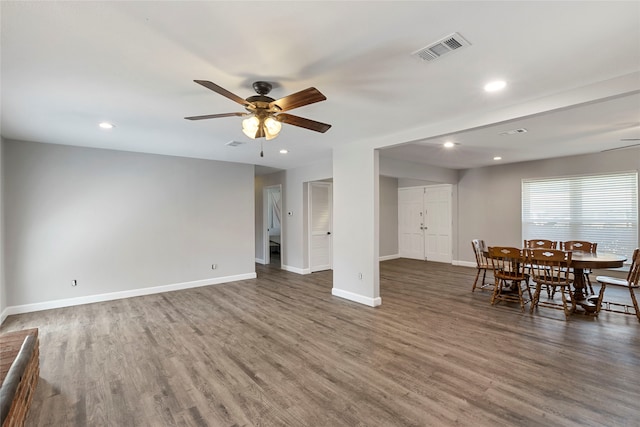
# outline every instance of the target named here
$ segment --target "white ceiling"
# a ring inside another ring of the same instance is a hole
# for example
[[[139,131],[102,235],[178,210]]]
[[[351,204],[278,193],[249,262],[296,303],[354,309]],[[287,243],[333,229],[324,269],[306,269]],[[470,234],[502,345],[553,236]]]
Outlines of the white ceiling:
[[[510,162],[594,152],[639,143],[620,140],[640,137],[640,2],[536,2],[316,2],[304,1],[292,2],[57,2],[1,1],[1,133],[3,138],[233,161],[286,169],[330,158],[332,147],[362,140],[377,140],[377,146],[394,145],[382,151],[383,156],[460,169],[492,164],[495,154]],[[258,79],[274,83],[270,96],[277,98],[314,86],[327,96],[327,101],[299,108],[290,113],[334,125],[325,135],[285,124],[279,138],[264,142],[265,158],[259,158],[260,140],[249,140],[241,131],[241,118],[233,117],[191,122],[185,116],[243,111],[239,105],[193,82],[194,78],[211,81],[244,98],[254,94],[251,84]],[[432,62],[420,62],[411,53],[456,31],[472,44]],[[488,94],[481,89],[488,80],[502,78],[509,83],[503,92]],[[117,126],[108,132],[98,129],[97,124],[106,119]],[[501,137],[500,132],[523,127],[529,132]],[[446,152],[439,145],[447,139],[458,144]],[[224,145],[231,140],[246,142],[237,148]],[[277,153],[282,147],[291,151],[286,155]]]

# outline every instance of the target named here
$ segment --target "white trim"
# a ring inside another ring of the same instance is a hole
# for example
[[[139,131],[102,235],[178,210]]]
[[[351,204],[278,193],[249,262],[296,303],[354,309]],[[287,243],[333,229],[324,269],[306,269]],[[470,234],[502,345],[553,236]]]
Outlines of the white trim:
[[[282,268],[283,270],[303,275],[308,274],[312,273],[311,272],[309,268],[303,269],[291,266],[285,265],[283,263]]]
[[[255,262],[263,265],[266,265],[266,263],[264,259],[255,258]]]
[[[456,266],[460,266],[476,268],[478,263],[474,262],[458,260],[454,260],[453,262],[452,260],[452,265]]]
[[[373,298],[358,294],[336,288],[332,288],[332,295],[352,301],[372,307],[376,307],[381,305],[381,297]]]
[[[201,280],[188,282],[137,289],[72,298],[56,300],[38,303],[7,307],[1,315],[5,316],[65,307],[122,299],[166,292],[219,284],[250,279],[254,279],[258,276],[254,273],[249,273]]]
[[[9,307],[8,307],[4,309],[0,315],[0,327],[8,316],[9,314]]]
[[[379,261],[386,261],[390,260],[399,259],[400,257],[400,255],[398,254],[394,254],[392,255],[380,256],[379,259]]]

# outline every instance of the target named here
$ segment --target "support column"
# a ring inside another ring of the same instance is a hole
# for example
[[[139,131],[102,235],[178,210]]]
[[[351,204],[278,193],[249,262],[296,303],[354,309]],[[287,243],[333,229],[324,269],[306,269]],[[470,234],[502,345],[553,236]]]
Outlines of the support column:
[[[372,148],[350,144],[333,150],[333,227],[334,231],[333,244],[333,295],[374,307],[381,304],[379,289],[379,171],[378,152]]]

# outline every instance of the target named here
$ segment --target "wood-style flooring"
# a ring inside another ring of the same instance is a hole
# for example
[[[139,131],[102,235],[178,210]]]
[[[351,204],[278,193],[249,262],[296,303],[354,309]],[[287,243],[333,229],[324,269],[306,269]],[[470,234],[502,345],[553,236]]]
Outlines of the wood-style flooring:
[[[40,378],[26,426],[451,426],[640,426],[640,324],[635,317],[603,312],[599,318],[577,315],[565,322],[562,311],[541,307],[536,314],[522,313],[518,306],[501,303],[491,307],[489,291],[470,292],[476,269],[403,259],[381,262],[381,307],[371,308],[331,296],[332,271],[301,275],[257,265],[258,279],[8,317],[1,332],[38,326],[40,338]]]

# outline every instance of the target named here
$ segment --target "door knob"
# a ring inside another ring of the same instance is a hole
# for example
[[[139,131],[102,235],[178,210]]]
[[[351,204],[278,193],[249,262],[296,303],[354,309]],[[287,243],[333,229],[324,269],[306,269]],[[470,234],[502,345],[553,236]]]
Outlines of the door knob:
[[[330,235],[331,233],[332,232],[327,232],[327,235]]]

